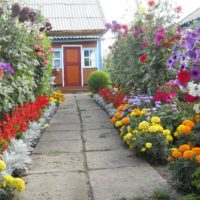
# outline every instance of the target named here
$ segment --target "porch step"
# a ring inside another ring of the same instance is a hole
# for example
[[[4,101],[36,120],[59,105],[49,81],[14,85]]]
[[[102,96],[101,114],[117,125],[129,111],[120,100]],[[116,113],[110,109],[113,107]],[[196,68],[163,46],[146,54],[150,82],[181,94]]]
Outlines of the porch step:
[[[83,86],[66,86],[64,87],[59,87],[58,89],[62,91],[62,93],[76,93],[85,92],[83,93],[89,92],[88,87],[86,86],[81,87]]]

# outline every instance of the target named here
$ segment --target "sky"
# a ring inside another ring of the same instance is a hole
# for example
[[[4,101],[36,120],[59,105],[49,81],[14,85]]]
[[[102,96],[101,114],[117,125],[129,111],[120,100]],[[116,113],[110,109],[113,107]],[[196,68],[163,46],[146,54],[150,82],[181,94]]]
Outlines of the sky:
[[[115,20],[121,23],[129,23],[132,19],[133,21],[133,16],[136,6],[136,0],[100,0],[106,19],[107,22],[112,22],[110,21]],[[170,0],[175,6],[177,5],[181,5],[183,9],[183,11],[181,15],[181,18],[183,18],[195,10],[200,7],[200,0]],[[105,55],[108,51],[108,46],[112,44],[113,42],[113,37],[110,33],[106,33],[103,39],[103,54]],[[145,6],[146,0],[141,0]]]

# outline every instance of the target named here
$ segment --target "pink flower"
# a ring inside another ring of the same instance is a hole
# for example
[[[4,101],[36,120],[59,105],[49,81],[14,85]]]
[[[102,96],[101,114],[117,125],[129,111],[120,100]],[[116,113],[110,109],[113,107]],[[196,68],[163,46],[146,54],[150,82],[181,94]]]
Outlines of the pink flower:
[[[161,40],[163,40],[165,35],[165,29],[163,27],[159,27],[161,28],[158,28],[154,38],[154,43],[158,45],[160,44]]]
[[[40,42],[43,38],[43,36],[42,35],[38,35],[37,38]]]
[[[148,2],[147,2],[149,6],[150,7],[151,7],[155,6],[156,2],[155,4],[155,0],[148,0]]]
[[[42,63],[46,65],[48,64],[48,60],[46,60]]]
[[[43,55],[43,53],[41,52],[37,52],[37,55],[40,57],[44,56]]]
[[[48,49],[50,51],[54,50],[53,49],[52,46],[49,46]]]
[[[141,44],[141,47],[144,49],[148,47],[148,43],[147,40],[144,39]]]
[[[180,6],[176,6],[174,9],[175,12],[178,13],[182,12],[182,7]]]
[[[39,45],[37,44],[35,44],[34,47],[34,49],[39,49]]]

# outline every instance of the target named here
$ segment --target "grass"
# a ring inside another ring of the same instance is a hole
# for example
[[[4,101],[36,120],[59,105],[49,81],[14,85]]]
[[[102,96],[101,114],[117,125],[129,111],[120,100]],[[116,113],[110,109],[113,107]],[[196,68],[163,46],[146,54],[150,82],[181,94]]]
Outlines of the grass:
[[[169,193],[167,191],[159,189],[154,190],[154,193],[153,193],[156,199],[161,200],[169,200],[170,198]]]

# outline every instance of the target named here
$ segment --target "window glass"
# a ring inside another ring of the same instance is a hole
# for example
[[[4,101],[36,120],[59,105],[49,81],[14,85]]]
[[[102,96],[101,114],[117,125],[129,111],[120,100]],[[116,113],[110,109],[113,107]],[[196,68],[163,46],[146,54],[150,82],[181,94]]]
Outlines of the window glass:
[[[55,60],[56,58],[60,59],[60,51],[54,51],[54,56]]]
[[[86,49],[85,51],[84,49],[84,67],[96,67],[96,53],[95,49],[90,50]]]
[[[54,68],[61,68],[61,51],[59,50],[54,49],[53,60],[53,64]]]
[[[61,65],[60,64],[60,60],[54,60],[54,66],[55,68],[59,68]]]

